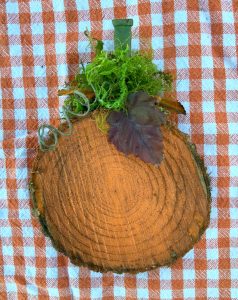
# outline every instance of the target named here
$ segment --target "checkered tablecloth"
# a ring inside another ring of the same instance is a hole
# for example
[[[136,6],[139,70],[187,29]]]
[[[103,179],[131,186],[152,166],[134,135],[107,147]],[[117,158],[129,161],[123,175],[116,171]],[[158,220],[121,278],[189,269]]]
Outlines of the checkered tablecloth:
[[[0,180],[0,299],[204,299],[238,299],[238,73],[237,64],[238,48],[238,1],[214,0],[209,1],[179,0],[174,1],[100,0],[67,1],[57,0],[46,1],[0,0]],[[205,163],[211,176],[212,194],[212,204],[210,225],[203,237],[190,252],[176,262],[173,266],[135,275],[126,274],[118,275],[110,273],[102,274],[72,265],[66,257],[56,252],[52,246],[50,240],[43,235],[37,220],[32,217],[29,202],[28,182],[37,144],[37,128],[44,123],[57,124],[59,108],[62,104],[57,95],[57,90],[76,73],[80,61],[87,62],[91,60],[91,51],[83,31],[87,28],[96,37],[104,41],[106,49],[113,50],[113,33],[112,18],[127,18],[134,19],[132,49],[153,50],[155,63],[162,69],[172,72],[176,76],[175,85],[175,97],[183,104],[187,111],[187,115],[179,117],[178,122],[179,128],[190,135]]]

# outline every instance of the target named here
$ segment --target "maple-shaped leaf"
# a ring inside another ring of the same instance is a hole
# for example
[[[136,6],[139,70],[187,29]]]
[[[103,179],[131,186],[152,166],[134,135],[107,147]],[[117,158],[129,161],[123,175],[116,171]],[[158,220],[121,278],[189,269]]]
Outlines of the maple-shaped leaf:
[[[162,134],[159,126],[164,123],[164,114],[155,107],[155,99],[146,93],[141,91],[130,95],[127,101],[126,111],[114,111],[110,113],[107,119],[110,126],[108,137],[109,141],[113,143],[118,150],[126,154],[133,154],[139,157],[144,161],[149,163],[158,164],[160,163],[163,157],[163,149]]]

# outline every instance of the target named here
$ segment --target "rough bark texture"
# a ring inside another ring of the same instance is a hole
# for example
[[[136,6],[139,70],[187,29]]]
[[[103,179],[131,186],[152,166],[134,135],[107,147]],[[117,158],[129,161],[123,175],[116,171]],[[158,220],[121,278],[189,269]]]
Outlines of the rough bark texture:
[[[55,247],[69,257],[73,263],[86,266],[97,271],[134,272],[143,271],[170,264],[190,250],[209,224],[210,200],[209,180],[202,161],[197,154],[194,146],[188,141],[187,137],[176,129],[166,126],[162,128],[164,139],[164,158],[159,167],[148,164],[133,156],[127,156],[117,151],[113,145],[108,143],[106,135],[101,132],[91,118],[87,118],[79,122],[75,122],[73,133],[70,137],[61,137],[56,151],[44,153],[39,152],[34,165],[30,186],[35,210],[46,234],[50,237]]]

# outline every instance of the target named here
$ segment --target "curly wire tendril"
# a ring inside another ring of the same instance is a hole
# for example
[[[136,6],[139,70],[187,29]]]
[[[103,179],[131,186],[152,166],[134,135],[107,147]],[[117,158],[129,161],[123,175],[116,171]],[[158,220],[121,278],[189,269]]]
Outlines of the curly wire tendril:
[[[58,139],[59,135],[64,136],[68,136],[72,134],[72,129],[73,129],[71,121],[69,116],[72,115],[79,117],[83,117],[87,115],[90,111],[90,101],[86,96],[86,95],[81,92],[75,89],[74,94],[79,96],[79,98],[76,98],[79,103],[85,107],[86,107],[86,111],[82,113],[76,113],[70,110],[67,106],[63,105],[62,110],[63,119],[66,120],[67,125],[68,123],[68,128],[67,132],[64,132],[55,127],[51,125],[45,124],[41,125],[38,129],[38,138],[41,151],[45,151],[43,152],[55,150],[58,143]],[[49,136],[49,134],[52,134],[53,139],[53,143],[46,143],[46,135]],[[46,129],[48,129],[47,133],[46,134]]]

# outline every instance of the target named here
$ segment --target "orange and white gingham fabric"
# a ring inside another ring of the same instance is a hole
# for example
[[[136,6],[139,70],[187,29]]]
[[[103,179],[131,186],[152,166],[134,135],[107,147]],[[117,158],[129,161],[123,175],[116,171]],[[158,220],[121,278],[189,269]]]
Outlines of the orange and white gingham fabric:
[[[0,299],[204,299],[238,299],[238,73],[238,1],[214,0],[206,1],[182,0],[174,1],[100,0],[67,1],[59,0],[43,1],[1,0],[0,8],[0,152]],[[37,127],[43,123],[57,124],[60,104],[57,94],[58,88],[63,86],[64,82],[72,79],[77,70],[80,61],[89,62],[92,56],[87,40],[83,33],[87,27],[94,37],[104,40],[106,49],[113,50],[113,27],[111,22],[112,18],[130,18],[134,19],[132,49],[153,49],[155,63],[162,69],[172,72],[176,77],[175,86],[177,99],[186,107],[187,115],[179,117],[178,122],[179,128],[190,135],[204,159],[211,177],[212,193],[211,223],[208,229],[196,246],[183,258],[178,260],[173,266],[135,275],[100,274],[72,265],[67,258],[54,250],[49,239],[42,234],[38,221],[32,217],[29,202],[28,181],[33,160],[36,154],[37,138]]]

